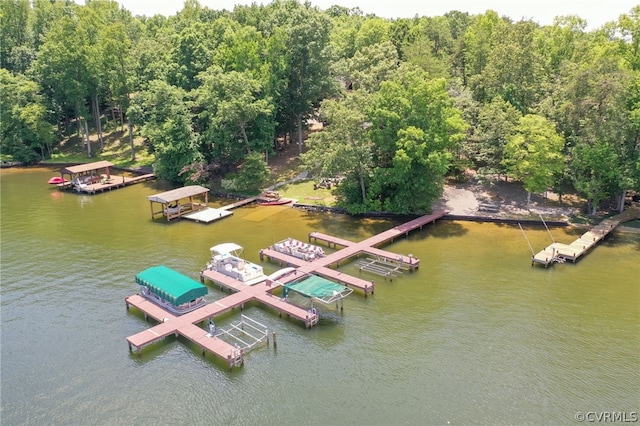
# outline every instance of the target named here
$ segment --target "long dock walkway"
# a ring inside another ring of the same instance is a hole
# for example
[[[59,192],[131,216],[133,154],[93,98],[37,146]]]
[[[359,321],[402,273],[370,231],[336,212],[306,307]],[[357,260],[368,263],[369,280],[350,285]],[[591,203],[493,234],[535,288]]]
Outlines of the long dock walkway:
[[[575,262],[606,237],[610,233],[614,231],[620,224],[635,219],[640,219],[640,209],[633,207],[627,209],[622,213],[604,220],[570,244],[564,244],[555,242],[536,254],[533,255],[531,261],[533,265],[537,263],[546,267],[556,262],[561,262],[570,261]]]
[[[330,246],[342,246],[351,250],[344,252],[344,249],[322,259],[328,258],[339,253],[336,263],[349,257],[363,253],[367,253],[376,256],[392,260],[396,260],[405,264],[412,270],[419,268],[420,260],[411,256],[407,256],[397,255],[387,251],[377,248],[380,244],[391,242],[396,238],[407,235],[412,231],[416,229],[421,229],[427,224],[432,223],[449,213],[443,210],[435,212],[429,215],[422,216],[378,234],[371,237],[358,243],[353,242],[340,238],[317,232],[313,232],[309,234],[309,241],[324,241]]]
[[[385,259],[392,260],[406,266],[411,270],[419,268],[419,260],[411,255],[398,255],[391,252],[374,247],[383,243],[388,242],[402,235],[406,235],[413,230],[417,229],[434,222],[448,213],[447,211],[440,211],[417,218],[359,242],[353,242],[348,240],[317,232],[309,233],[309,241],[324,241],[330,246],[342,246],[343,248],[324,257],[319,257],[309,262],[268,248],[260,251],[260,258],[276,259],[288,266],[292,265],[297,267],[300,272],[319,275],[345,285],[362,290],[366,295],[374,292],[375,286],[374,281],[369,281],[346,274],[330,268],[334,263],[337,267],[344,260],[363,253],[370,254]],[[296,278],[290,276],[279,280],[285,284]]]

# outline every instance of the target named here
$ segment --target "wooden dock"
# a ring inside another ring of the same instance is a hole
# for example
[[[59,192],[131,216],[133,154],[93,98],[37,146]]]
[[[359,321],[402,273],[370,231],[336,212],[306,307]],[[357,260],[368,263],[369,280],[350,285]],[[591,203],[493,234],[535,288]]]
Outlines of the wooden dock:
[[[83,185],[82,187],[72,187],[76,192],[93,195],[99,192],[115,189],[129,185],[150,180],[156,179],[155,174],[146,174],[130,177],[122,175],[112,175],[104,182],[100,181],[90,184]],[[56,185],[61,189],[72,189],[71,181],[66,183],[58,184]]]
[[[284,313],[291,317],[299,320],[304,323],[307,329],[318,323],[318,316],[304,309],[286,302],[277,297],[272,295],[273,291],[280,286],[280,283],[263,281],[264,282],[250,286],[228,276],[208,269],[201,270],[201,280],[207,279],[224,288],[237,292],[230,296],[241,295],[245,298],[242,304],[235,306],[241,306],[248,301],[255,300],[261,303],[269,306],[277,310],[280,316]],[[212,303],[227,305],[227,298]],[[204,307],[193,312],[197,312],[201,309],[205,309]]]
[[[399,255],[377,248],[380,245],[391,242],[398,237],[408,235],[412,230],[421,229],[426,225],[432,223],[446,215],[448,211],[437,211],[432,214],[422,216],[378,234],[371,237],[358,243],[353,242],[340,238],[317,232],[313,232],[309,234],[309,241],[322,241],[333,247],[340,246],[351,249],[343,254],[349,254],[349,256],[341,256],[339,261],[355,255],[363,253],[369,254],[377,257],[396,261],[407,266],[412,271],[419,268],[420,260],[410,255]],[[342,250],[338,252],[342,254]]]
[[[128,337],[129,350],[139,352],[144,347],[172,335],[176,336],[181,335],[199,346],[204,357],[207,351],[226,361],[230,369],[244,364],[244,351],[211,334],[206,330],[196,325],[238,307],[242,310],[247,302],[254,301],[276,310],[280,316],[284,313],[291,317],[302,321],[308,329],[319,322],[319,314],[314,310],[307,310],[292,304],[272,294],[274,290],[306,274],[316,274],[345,285],[361,289],[366,295],[374,292],[374,282],[361,279],[330,268],[329,266],[361,253],[371,253],[388,256],[393,259],[406,259],[407,266],[417,268],[419,261],[409,256],[400,256],[372,247],[400,236],[434,221],[447,213],[439,211],[437,214],[424,216],[358,243],[351,242],[319,233],[313,233],[315,238],[333,244],[341,244],[344,248],[327,256],[316,259],[310,262],[269,249],[260,251],[261,259],[266,256],[297,267],[295,271],[275,281],[267,279],[261,283],[250,286],[216,271],[205,269],[201,271],[201,281],[207,279],[235,293],[218,300],[212,301],[204,306],[180,316],[174,315],[152,302],[137,294],[124,298],[127,309],[132,306],[143,312],[146,320],[149,316],[160,323],[155,326]],[[244,204],[254,201],[241,200]]]
[[[341,246],[343,248],[324,257],[316,258],[310,262],[268,248],[260,251],[260,258],[276,259],[284,266],[296,266],[301,273],[316,274],[344,285],[364,291],[365,295],[374,292],[375,286],[374,281],[369,281],[346,274],[330,268],[334,263],[337,267],[340,262],[363,253],[372,255],[381,260],[393,265],[396,272],[405,268],[412,271],[418,268],[420,261],[411,255],[404,256],[380,249],[375,246],[391,241],[412,231],[434,222],[449,212],[439,211],[432,214],[423,216],[397,226],[360,242],[353,242],[348,240],[317,232],[309,233],[309,241],[322,241],[333,247]],[[286,283],[296,278],[286,276],[281,282]],[[386,270],[382,275],[390,278]],[[370,272],[381,274],[372,269],[368,268]]]
[[[569,244],[564,244],[555,242],[545,248],[532,256],[531,261],[532,265],[537,264],[541,264],[546,267],[557,262],[562,263],[568,260],[574,262],[587,253],[610,233],[614,231],[616,227],[625,222],[635,219],[640,219],[640,208],[627,208],[623,213],[604,220],[589,231],[583,234],[573,242]]]
[[[163,339],[171,335],[181,335],[197,344],[202,348],[203,356],[207,350],[213,354],[227,361],[229,367],[239,366],[243,364],[244,353],[237,348],[211,335],[205,330],[195,325],[194,322],[200,322],[208,316],[202,318],[198,315],[191,315],[175,316],[161,308],[152,302],[137,294],[125,298],[126,307],[134,306],[145,314],[145,319],[148,315],[161,323],[155,326],[127,338],[130,350],[134,349],[139,352],[143,347]],[[219,311],[231,310],[232,304],[227,306],[213,305]],[[204,315],[204,309],[211,306],[210,304],[191,313],[199,312]],[[207,310],[206,314],[213,316],[211,310]]]

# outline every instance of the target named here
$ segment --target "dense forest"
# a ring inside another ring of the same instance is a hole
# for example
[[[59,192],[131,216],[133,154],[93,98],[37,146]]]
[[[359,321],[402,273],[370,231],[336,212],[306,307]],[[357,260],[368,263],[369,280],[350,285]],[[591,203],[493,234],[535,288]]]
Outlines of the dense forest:
[[[527,20],[514,22],[490,10],[478,16],[453,10],[443,16],[388,20],[337,5],[325,10],[294,0],[277,0],[265,5],[238,6],[232,11],[211,10],[191,0],[174,16],[133,16],[114,1],[94,0],[80,6],[71,1],[33,0],[3,0],[0,4],[0,125],[2,154],[30,164],[51,156],[62,139],[74,134],[87,139],[90,132],[101,138],[106,121],[114,122],[145,141],[145,149],[154,154],[156,175],[173,181],[203,183],[218,179],[229,188],[244,192],[264,183],[266,160],[283,143],[302,144],[310,118],[324,123],[324,129],[305,140],[303,162],[316,178],[339,178],[336,191],[343,206],[353,213],[368,211],[424,212],[441,194],[445,178],[460,176],[469,167],[481,174],[504,176],[519,180],[530,194],[552,189],[561,194],[574,191],[587,199],[592,215],[603,201],[622,203],[626,190],[640,190],[640,4],[597,30],[586,31],[587,23],[578,16],[557,17],[553,25],[542,26]]]

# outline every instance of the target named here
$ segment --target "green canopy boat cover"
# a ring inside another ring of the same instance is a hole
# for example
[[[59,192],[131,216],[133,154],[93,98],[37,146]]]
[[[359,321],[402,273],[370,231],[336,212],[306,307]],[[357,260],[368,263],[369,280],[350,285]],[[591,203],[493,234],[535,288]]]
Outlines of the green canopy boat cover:
[[[148,288],[152,292],[167,301],[176,306],[189,302],[205,295],[208,293],[208,288],[200,283],[172,269],[165,266],[153,266],[137,274],[135,279],[137,283]]]
[[[326,303],[330,303],[343,298],[350,294],[354,290],[326,279],[315,275],[309,275],[302,279],[302,280],[291,283],[284,286],[283,296],[286,297],[290,289],[306,297],[320,300]]]

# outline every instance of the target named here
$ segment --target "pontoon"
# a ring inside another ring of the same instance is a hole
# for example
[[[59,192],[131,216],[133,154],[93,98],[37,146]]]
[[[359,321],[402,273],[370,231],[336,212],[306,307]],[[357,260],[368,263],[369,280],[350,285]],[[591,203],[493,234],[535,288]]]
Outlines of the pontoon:
[[[207,263],[207,269],[218,272],[231,277],[248,285],[252,285],[257,284],[266,280],[262,266],[253,263],[239,257],[244,247],[234,243],[224,243],[211,247],[211,262]]]
[[[273,250],[299,258],[304,260],[311,261],[317,258],[325,256],[325,252],[321,247],[303,242],[290,238],[276,243],[272,247]]]
[[[208,292],[208,288],[200,283],[172,269],[165,266],[153,266],[137,274],[135,280],[141,287],[140,295],[145,298],[175,314],[180,315],[194,310],[206,304],[204,297]]]

